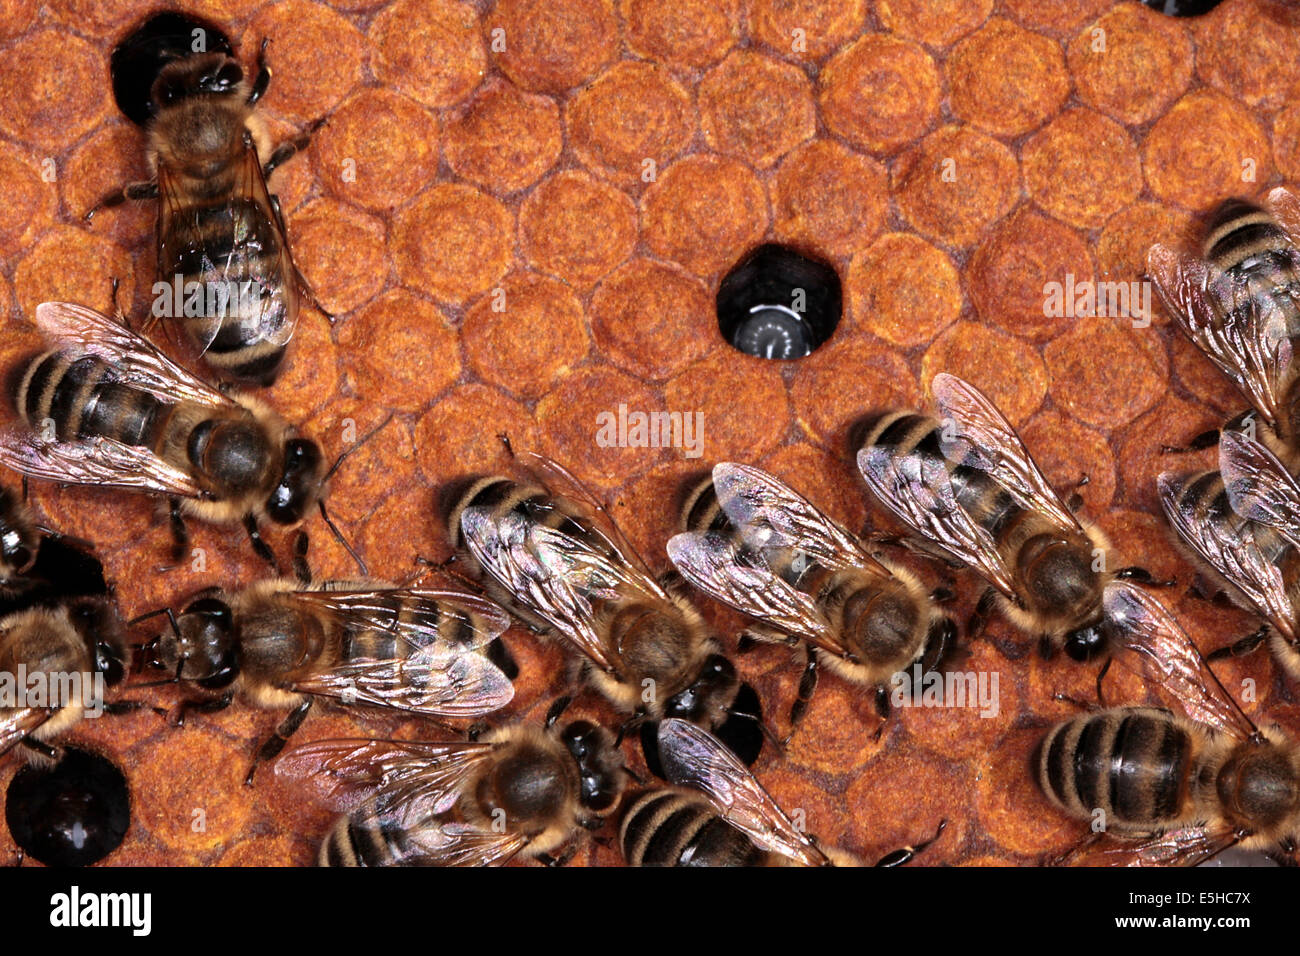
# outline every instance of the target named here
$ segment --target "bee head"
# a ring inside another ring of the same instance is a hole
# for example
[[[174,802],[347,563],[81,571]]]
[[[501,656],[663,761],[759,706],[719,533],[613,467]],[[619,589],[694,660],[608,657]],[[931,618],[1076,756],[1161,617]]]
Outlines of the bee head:
[[[607,811],[615,805],[623,788],[624,774],[621,760],[612,744],[611,736],[608,731],[584,719],[567,724],[559,736],[577,765],[581,779],[580,801],[585,808],[597,813]]]
[[[103,675],[105,683],[111,686],[120,683],[125,676],[128,653],[123,626],[114,601],[99,597],[88,597],[71,601],[67,606],[70,621],[91,651],[95,671]]]
[[[162,68],[152,88],[151,97],[156,109],[162,109],[188,98],[198,96],[222,96],[240,92],[243,79],[243,69],[237,61],[222,53],[211,53],[168,64]]]
[[[1089,662],[1105,655],[1109,645],[1102,622],[1098,621],[1078,628],[1066,634],[1064,645],[1065,652],[1073,660],[1080,662]]]
[[[704,661],[699,675],[693,683],[666,702],[663,716],[680,718],[699,724],[709,730],[747,765],[752,765],[762,749],[763,735],[761,702],[752,686],[741,681],[731,661],[721,654],[710,654]],[[645,721],[640,728],[640,737],[647,766],[654,775],[663,779],[664,775],[658,749],[658,721]]]
[[[188,14],[169,11],[150,16],[126,37],[113,51],[110,65],[114,98],[121,112],[138,125],[145,126],[156,113],[158,104],[153,95],[154,86],[164,68],[169,64],[209,54],[233,55],[233,50],[229,38],[213,24]]]
[[[175,630],[165,631],[145,647],[147,663],[153,667],[175,674],[178,679],[191,680],[206,688],[221,688],[231,683],[238,674],[237,644],[232,612],[228,604],[218,598],[209,596],[192,601],[177,619]]]
[[[285,444],[283,471],[266,504],[266,511],[271,520],[281,525],[293,525],[303,520],[307,512],[320,498],[325,479],[322,456],[319,448],[313,441],[306,439],[291,439]]]
[[[20,528],[8,527],[0,535],[0,566],[13,573],[23,573],[30,569],[35,561],[37,552],[37,542],[35,536]]]

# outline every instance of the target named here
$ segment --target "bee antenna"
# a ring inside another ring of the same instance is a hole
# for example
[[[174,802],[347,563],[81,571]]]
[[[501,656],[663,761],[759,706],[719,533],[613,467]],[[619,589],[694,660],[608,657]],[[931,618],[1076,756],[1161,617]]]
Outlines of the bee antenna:
[[[394,413],[390,413],[382,422],[363,437],[341,453],[322,479],[322,483],[328,481],[347,457],[361,447],[389,424],[395,416]]]
[[[319,509],[322,519],[336,539],[352,558],[357,565],[363,577],[368,578],[370,574],[368,567],[363,559],[344,536],[340,530],[329,517],[324,500],[320,499],[318,503]]]

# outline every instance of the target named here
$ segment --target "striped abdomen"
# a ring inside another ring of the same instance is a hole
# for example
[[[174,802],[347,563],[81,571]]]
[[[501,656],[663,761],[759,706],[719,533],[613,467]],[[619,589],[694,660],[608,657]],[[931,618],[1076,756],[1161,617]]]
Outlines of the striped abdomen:
[[[54,433],[47,438],[65,442],[98,437],[109,438],[125,444],[157,449],[163,441],[172,408],[148,392],[114,381],[111,367],[99,358],[52,351],[38,356],[26,367],[16,385],[14,400],[19,415],[31,429],[44,433],[52,425]]]
[[[405,829],[385,814],[375,812],[370,804],[364,810],[338,817],[323,841],[318,854],[318,865],[334,867],[353,866],[389,866],[402,864],[413,849]]]
[[[630,866],[760,866],[769,862],[769,855],[760,849],[742,832],[724,821],[703,797],[667,789],[646,791],[636,797],[624,815],[619,834],[620,844],[625,860]]]
[[[1253,548],[1270,564],[1280,569],[1288,591],[1294,598],[1300,579],[1300,554],[1273,528],[1240,515],[1232,508],[1220,471],[1205,471],[1185,481],[1179,492],[1176,502],[1180,509],[1205,523],[1222,529],[1221,534],[1225,540],[1251,540]]]
[[[1104,710],[1065,721],[1052,728],[1044,738],[1037,755],[1037,779],[1044,792],[1055,805],[1076,818],[1092,819],[1097,810],[1104,812],[1107,826],[1128,825],[1133,828],[1160,826],[1182,819],[1187,805],[1187,783],[1195,761],[1194,742],[1184,726],[1168,712],[1154,708],[1132,707]]]
[[[204,359],[224,376],[264,385],[273,382],[283,361],[298,307],[294,276],[285,274],[285,264],[289,261],[273,211],[254,199],[223,196],[211,204],[196,204],[175,215],[174,224],[185,223],[184,235],[166,236],[160,246],[159,281],[173,285],[180,279],[185,298],[172,304],[189,337],[204,351]]]

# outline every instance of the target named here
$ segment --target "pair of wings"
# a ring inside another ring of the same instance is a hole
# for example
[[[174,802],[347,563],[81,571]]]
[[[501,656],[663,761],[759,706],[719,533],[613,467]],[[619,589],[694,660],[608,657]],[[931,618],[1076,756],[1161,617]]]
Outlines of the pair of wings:
[[[489,576],[528,611],[540,617],[596,665],[609,672],[615,671],[619,650],[610,644],[607,630],[597,627],[598,602],[625,602],[641,600],[653,603],[666,603],[671,599],[605,515],[605,511],[565,469],[548,459],[533,454],[529,458],[541,468],[564,479],[578,497],[552,496],[549,507],[562,511],[572,532],[549,527],[528,513],[515,509],[501,513],[490,507],[470,506],[461,513],[461,527],[467,548]]]
[[[802,496],[770,474],[757,468],[727,461],[713,468],[713,485],[718,501],[737,535],[712,530],[681,532],[668,541],[667,554],[684,578],[715,599],[839,657],[849,652],[821,606],[813,596],[801,591],[774,571],[772,557],[793,558],[834,571],[854,567],[885,579],[892,577],[888,569],[862,548],[856,539]]]
[[[212,209],[194,203],[178,191],[172,175],[164,165],[158,168],[159,214],[159,280],[171,283],[186,259],[197,255],[205,282],[222,282],[233,292],[246,288],[258,297],[260,310],[256,323],[256,336],[247,341],[284,346],[295,333],[299,312],[297,275],[280,215],[268,189],[260,159],[252,142],[246,141],[234,179],[233,189],[218,214],[228,218],[229,230],[225,233],[211,229]],[[187,320],[197,346],[206,352],[221,330],[224,316],[218,314],[195,317],[205,320],[196,326],[193,317]],[[260,227],[270,231],[278,248],[272,268],[265,267],[255,237],[260,230],[247,221],[251,215],[261,219]],[[151,317],[145,330],[151,329],[157,318]],[[249,317],[244,316],[239,319],[247,324]]]
[[[1290,298],[1289,311],[1300,309],[1300,304],[1290,289],[1274,289],[1270,295],[1251,295],[1246,276],[1228,276],[1201,258],[1183,255],[1159,243],[1148,251],[1147,268],[1166,307],[1182,330],[1221,371],[1230,378],[1270,428],[1276,425],[1287,386],[1293,376],[1294,348],[1288,330],[1287,309],[1279,308],[1277,296]],[[1300,200],[1280,186],[1269,193],[1262,205],[1294,246],[1300,247]]]
[[[1220,471],[1232,510],[1245,521],[1228,524],[1182,500],[1186,480],[1162,473],[1158,481],[1160,502],[1172,526],[1182,541],[1244,597],[1247,603],[1289,641],[1296,642],[1297,610],[1280,567],[1258,547],[1256,528],[1277,536],[1295,548],[1300,548],[1300,486],[1279,460],[1261,442],[1243,433],[1224,431],[1219,444]]]
[[[399,833],[398,839],[388,838],[389,845],[402,847],[392,862],[405,865],[476,866],[505,864],[528,844],[528,836],[506,828],[500,833],[447,818],[467,782],[492,756],[497,744],[470,742],[435,742],[350,739],[330,739],[294,747],[284,753],[276,763],[275,774],[312,793],[316,800],[329,808],[348,815],[353,826]]]
[[[67,484],[82,484],[196,499],[210,497],[189,473],[176,468],[143,446],[128,445],[101,437],[52,439],[33,429],[11,425],[0,432],[0,464],[31,477]],[[99,358],[109,366],[113,381],[148,393],[165,403],[190,402],[226,412],[243,409],[225,395],[171,361],[149,341],[113,318],[83,306],[62,302],[46,302],[37,307],[34,321],[42,333],[70,356]]]
[[[998,549],[995,539],[959,501],[950,470],[958,465],[980,471],[993,480],[1025,510],[1037,512],[1070,537],[1084,533],[1082,527],[1039,470],[1017,433],[995,406],[975,387],[952,374],[942,373],[933,378],[932,391],[940,413],[940,444],[945,460],[917,451],[901,454],[878,444],[859,449],[856,461],[869,489],[895,516],[922,538],[934,543],[962,563],[976,570],[1008,598],[1017,599],[1013,574]]]
[[[501,709],[514,698],[512,681],[480,651],[510,627],[510,617],[492,601],[463,591],[419,588],[387,588],[368,590],[315,589],[280,593],[283,599],[314,615],[327,614],[341,627],[392,633],[399,649],[394,657],[385,659],[356,659],[341,661],[292,683],[291,689],[352,704],[400,710],[432,717],[462,718],[479,717]],[[454,620],[458,631],[455,640],[444,632],[442,623]],[[469,640],[461,639],[468,629]]]
[[[1105,586],[1103,599],[1106,616],[1115,626],[1125,647],[1133,653],[1114,657],[1116,662],[1137,672],[1158,689],[1191,720],[1235,740],[1244,741],[1259,731],[1214,675],[1188,635],[1167,610],[1152,594],[1126,581],[1115,580]],[[1159,865],[1197,865],[1240,841],[1241,835],[1226,827],[1187,826],[1136,839],[1103,839],[1073,861],[1090,865],[1154,866]]]

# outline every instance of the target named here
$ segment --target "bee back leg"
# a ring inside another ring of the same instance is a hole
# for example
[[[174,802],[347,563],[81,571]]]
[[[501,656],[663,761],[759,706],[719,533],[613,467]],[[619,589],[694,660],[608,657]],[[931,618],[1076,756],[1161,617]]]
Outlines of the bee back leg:
[[[312,137],[326,121],[323,117],[312,122],[305,132],[296,137],[281,144],[274,150],[263,166],[264,178],[269,179],[274,170],[300,152],[304,151],[309,144]]]
[[[790,710],[790,730],[782,742],[783,747],[788,744],[805,716],[818,682],[819,675],[816,657],[804,644],[801,649],[805,659],[795,700]]]
[[[310,696],[301,702],[280,724],[259,750],[244,781],[246,786],[252,786],[255,771],[260,763],[275,758],[283,749],[288,739],[302,724],[309,712],[312,701]]]
[[[173,540],[172,553],[172,565],[179,565],[183,559],[188,548],[189,536],[181,510],[179,499],[173,498],[169,500],[169,520]]]
[[[939,839],[946,827],[947,820],[941,820],[935,834],[925,841],[892,851],[879,859],[876,863],[875,867],[894,867],[904,865],[914,859],[916,855]]]
[[[183,699],[178,706],[174,722],[177,727],[184,726],[186,715],[191,712],[200,713],[215,713],[225,709],[231,705],[234,696],[231,691],[215,699]]]
[[[1171,587],[1177,584],[1177,579],[1168,579],[1158,580],[1153,577],[1148,569],[1138,566],[1130,566],[1119,569],[1115,574],[1116,579],[1123,580],[1131,580],[1152,587]]]
[[[1268,625],[1263,625],[1254,632],[1247,636],[1214,651],[1207,655],[1205,659],[1209,662],[1248,655],[1258,649],[1263,643],[1268,634]]]
[[[991,588],[987,588],[983,593],[967,623],[966,632],[968,641],[973,641],[979,639],[995,606],[996,598],[996,592]]]
[[[85,213],[84,220],[89,223],[100,209],[115,207],[129,200],[136,201],[158,198],[158,185],[156,181],[142,181],[127,184],[118,190],[110,193],[103,197]]]
[[[281,574],[280,567],[272,551],[260,534],[255,517],[250,514],[245,517],[244,524],[254,551],[270,565],[277,575]]]
[[[47,759],[54,760],[58,758],[59,754],[55,748],[48,744],[28,734],[23,736],[20,740],[20,744],[27,749]]]
[[[309,538],[305,531],[300,530],[295,539],[293,566],[296,579],[303,585],[309,585],[313,582],[310,567],[307,559],[309,544]]]
[[[1086,473],[1081,475],[1080,479],[1066,501],[1067,506],[1071,513],[1075,513],[1079,511],[1083,504],[1082,489],[1090,483],[1090,476]]]

